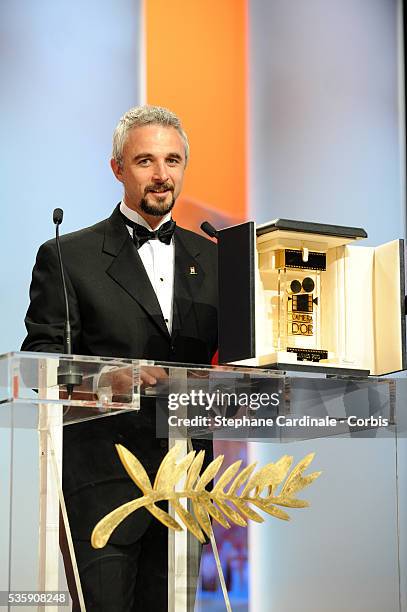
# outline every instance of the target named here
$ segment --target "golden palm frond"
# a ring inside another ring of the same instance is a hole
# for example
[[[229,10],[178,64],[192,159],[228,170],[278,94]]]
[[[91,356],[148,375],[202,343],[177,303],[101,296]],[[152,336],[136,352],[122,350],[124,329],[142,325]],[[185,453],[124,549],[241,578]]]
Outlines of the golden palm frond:
[[[92,532],[91,542],[94,548],[103,548],[114,530],[126,517],[139,508],[143,507],[170,529],[182,531],[182,526],[166,512],[155,504],[160,501],[168,501],[186,527],[201,542],[205,542],[205,536],[210,537],[211,530],[210,517],[226,528],[230,528],[230,523],[247,527],[247,519],[262,523],[264,519],[250,506],[255,506],[264,512],[283,520],[289,520],[289,515],[279,507],[302,508],[309,506],[308,502],[294,497],[297,493],[313,482],[322,472],[314,472],[306,476],[302,475],[313,459],[314,453],[308,454],[288,473],[293,461],[292,457],[285,455],[275,463],[270,463],[255,472],[256,463],[251,464],[240,470],[241,464],[240,460],[232,464],[224,471],[211,491],[206,490],[206,486],[218,473],[225,457],[220,455],[209,464],[204,471],[200,474],[204,459],[204,451],[191,451],[177,463],[181,445],[176,444],[166,455],[161,463],[153,485],[139,460],[123,446],[116,445],[117,452],[129,476],[141,491],[143,495],[117,508],[100,520]],[[183,498],[191,499],[193,515],[179,501]],[[177,485],[183,476],[185,480],[181,490],[176,490]]]

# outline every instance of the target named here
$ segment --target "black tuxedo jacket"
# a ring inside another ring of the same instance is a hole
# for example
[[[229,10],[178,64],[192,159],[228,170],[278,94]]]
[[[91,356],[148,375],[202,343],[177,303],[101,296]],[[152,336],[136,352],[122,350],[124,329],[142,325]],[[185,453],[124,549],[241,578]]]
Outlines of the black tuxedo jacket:
[[[157,298],[141,260],[117,207],[109,218],[93,226],[61,237],[61,246],[70,305],[73,348],[75,354],[147,359],[188,363],[209,363],[217,347],[217,278],[216,245],[195,233],[177,227],[174,234],[175,254],[174,298],[172,334],[168,332]],[[64,430],[63,486],[72,533],[75,538],[88,539],[97,521],[108,512],[139,494],[134,484],[127,476],[116,454],[114,443],[121,443],[138,456],[150,474],[154,473],[167,449],[167,441],[155,438],[154,405],[143,405],[140,413],[108,417],[68,426]],[[30,304],[26,317],[27,336],[21,350],[52,352],[63,352],[63,333],[65,313],[55,240],[50,240],[39,248],[30,290]],[[144,510],[137,510],[114,533],[111,542],[128,543],[136,540],[148,526],[152,516]],[[210,460],[211,444],[201,442]]]

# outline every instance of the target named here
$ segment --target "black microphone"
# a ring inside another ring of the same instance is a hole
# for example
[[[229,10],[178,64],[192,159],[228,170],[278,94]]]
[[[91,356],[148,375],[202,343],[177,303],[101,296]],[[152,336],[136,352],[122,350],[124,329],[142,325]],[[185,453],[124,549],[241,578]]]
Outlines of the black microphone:
[[[62,222],[63,218],[63,210],[59,208],[55,208],[53,212],[53,223],[59,226]]]
[[[200,228],[211,238],[218,238],[218,231],[207,221],[205,221],[201,224]]]
[[[63,210],[57,207],[53,212],[53,221],[56,226],[56,244],[63,290],[65,307],[64,342],[64,353],[72,356],[72,345],[68,293],[67,292],[62,258],[60,246],[59,231],[59,227],[63,219]],[[75,385],[82,385],[82,375],[75,364],[70,360],[69,362],[63,362],[58,368],[57,381],[58,385],[65,385],[68,393],[68,399],[71,399],[73,391]]]

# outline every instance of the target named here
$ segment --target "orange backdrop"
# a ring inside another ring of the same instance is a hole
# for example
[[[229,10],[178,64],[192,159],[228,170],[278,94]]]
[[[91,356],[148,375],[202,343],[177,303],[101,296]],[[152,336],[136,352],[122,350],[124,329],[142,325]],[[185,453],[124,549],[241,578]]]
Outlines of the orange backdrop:
[[[147,103],[168,107],[180,116],[190,141],[191,155],[181,200],[175,211],[177,220],[181,210],[182,222],[188,213],[193,216],[194,205],[198,205],[197,217],[202,217],[202,208],[217,211],[225,221],[245,219],[246,215],[246,103],[247,81],[247,7],[245,0],[145,0],[146,80]]]

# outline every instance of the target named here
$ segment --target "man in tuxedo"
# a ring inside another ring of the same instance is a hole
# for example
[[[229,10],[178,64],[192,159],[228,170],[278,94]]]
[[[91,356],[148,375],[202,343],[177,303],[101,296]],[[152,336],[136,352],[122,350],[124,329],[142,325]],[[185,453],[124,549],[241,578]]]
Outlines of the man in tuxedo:
[[[120,120],[114,133],[111,166],[116,177],[123,185],[125,196],[109,218],[91,227],[63,236],[61,242],[70,308],[73,348],[75,354],[147,359],[188,363],[209,364],[217,346],[217,273],[215,245],[201,236],[176,226],[171,217],[171,211],[181,190],[189,152],[188,139],[177,116],[162,107],[143,106],[130,109]],[[63,487],[86,606],[89,611],[117,612],[134,610],[159,611],[167,609],[167,530],[144,509],[135,512],[118,527],[104,549],[94,550],[90,544],[91,533],[98,520],[118,506],[134,498],[138,492],[118,459],[114,444],[120,443],[139,457],[152,478],[168,448],[167,439],[156,439],[154,404],[144,402],[139,413],[129,413],[68,426],[64,430]],[[65,311],[55,241],[50,240],[39,248],[30,290],[30,304],[26,317],[27,335],[22,350],[62,353]],[[146,374],[145,382],[153,385],[155,381]],[[202,442],[201,446],[211,453],[211,446]]]

